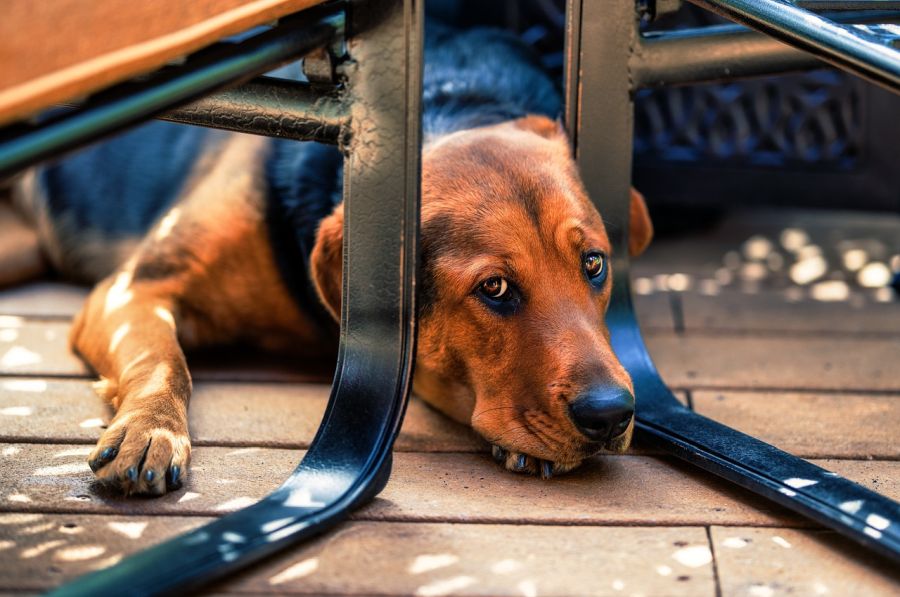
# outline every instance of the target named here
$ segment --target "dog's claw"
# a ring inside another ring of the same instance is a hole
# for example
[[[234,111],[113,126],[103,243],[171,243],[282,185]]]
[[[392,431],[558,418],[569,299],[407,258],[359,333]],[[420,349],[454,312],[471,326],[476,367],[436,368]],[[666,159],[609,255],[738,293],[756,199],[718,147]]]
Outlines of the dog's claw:
[[[137,480],[138,476],[138,472],[137,467],[132,466],[127,469],[126,474],[128,479],[134,484]]]
[[[115,447],[106,447],[101,452],[97,458],[91,459],[88,463],[91,469],[95,473],[102,468],[117,456],[119,450]]]
[[[181,470],[178,465],[174,465],[169,468],[167,479],[167,490],[174,490],[180,488],[182,483],[180,478]]]
[[[507,455],[507,451],[501,447],[493,444],[492,449],[492,453],[493,459],[498,463],[502,463],[506,461]]]
[[[542,478],[547,479],[552,478],[554,466],[552,462],[548,461],[541,461],[541,474]]]
[[[147,470],[145,473],[145,478],[148,483],[152,483],[152,482],[155,477],[155,472],[152,470]]]
[[[526,470],[527,466],[527,456],[523,454],[519,454],[516,460],[515,466],[516,470],[521,471]]]

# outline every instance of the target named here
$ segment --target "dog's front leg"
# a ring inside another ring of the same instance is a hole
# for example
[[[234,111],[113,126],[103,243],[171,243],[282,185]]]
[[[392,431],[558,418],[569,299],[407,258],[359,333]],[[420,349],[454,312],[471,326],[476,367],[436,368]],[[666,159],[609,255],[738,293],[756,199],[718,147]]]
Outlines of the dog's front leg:
[[[133,269],[127,267],[109,277],[95,288],[75,322],[70,339],[72,345],[101,376],[98,386],[99,392],[109,400],[115,410],[115,416],[89,457],[89,465],[100,479],[119,486],[126,493],[162,494],[179,486],[187,473],[190,457],[187,411],[191,390],[191,379],[176,333],[175,301],[164,285],[158,281],[134,279]]]

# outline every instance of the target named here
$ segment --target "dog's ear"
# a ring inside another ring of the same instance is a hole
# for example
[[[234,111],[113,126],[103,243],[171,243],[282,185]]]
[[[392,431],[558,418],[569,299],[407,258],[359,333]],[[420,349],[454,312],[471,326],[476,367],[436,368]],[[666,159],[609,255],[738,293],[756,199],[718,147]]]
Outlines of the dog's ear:
[[[653,227],[645,201],[642,195],[635,189],[631,188],[630,211],[630,222],[628,242],[629,246],[629,253],[633,258],[644,252],[651,240],[653,235]]]
[[[566,134],[561,122],[558,120],[554,120],[544,116],[534,115],[530,115],[515,120],[514,124],[517,128],[538,134],[538,135],[547,139],[566,139]]]
[[[310,256],[310,275],[320,299],[325,307],[336,321],[340,321],[342,286],[342,265],[344,210],[343,203],[337,206],[332,214],[322,220],[317,232],[314,246]]]

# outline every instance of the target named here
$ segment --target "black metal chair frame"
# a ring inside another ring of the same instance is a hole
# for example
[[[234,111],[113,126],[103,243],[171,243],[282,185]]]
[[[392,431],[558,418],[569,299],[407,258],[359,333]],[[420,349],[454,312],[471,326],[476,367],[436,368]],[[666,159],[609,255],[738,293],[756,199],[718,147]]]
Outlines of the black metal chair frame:
[[[54,113],[0,130],[0,177],[152,117],[266,135],[339,144],[346,151],[344,190],[346,215],[343,298],[339,357],[330,401],[318,432],[305,458],[282,486],[259,503],[128,558],[109,569],[88,575],[56,591],[68,595],[158,594],[208,583],[285,547],[322,533],[382,491],[390,472],[391,451],[409,395],[415,350],[415,281],[417,257],[423,5],[420,0],[353,0],[321,7],[281,21],[271,30],[235,43],[219,43],[153,75],[97,94],[74,110]],[[626,247],[631,163],[633,91],[640,86],[688,82],[813,67],[818,63],[793,48],[776,46],[753,32],[736,34],[759,51],[737,54],[734,42],[702,36],[641,38],[637,22],[678,2],[670,0],[567,1],[566,120],[587,189],[602,211],[614,244],[614,301],[607,318],[616,352],[633,376],[638,399],[637,430],[647,442],[809,517],[894,560],[900,561],[900,505],[809,463],[692,412],[678,402],[659,377],[646,350],[631,305]],[[821,18],[802,8],[869,9],[873,2],[818,0],[693,0],[897,91],[900,87],[900,53],[881,42],[892,33],[845,28],[830,21],[821,30],[797,26]],[[253,77],[318,48],[342,42],[352,62],[339,85],[332,84],[328,56],[315,62],[324,86]],[[225,86],[241,85],[172,111]],[[721,52],[711,60],[703,45],[714,44]],[[895,3],[877,2],[878,8],[896,8]]]

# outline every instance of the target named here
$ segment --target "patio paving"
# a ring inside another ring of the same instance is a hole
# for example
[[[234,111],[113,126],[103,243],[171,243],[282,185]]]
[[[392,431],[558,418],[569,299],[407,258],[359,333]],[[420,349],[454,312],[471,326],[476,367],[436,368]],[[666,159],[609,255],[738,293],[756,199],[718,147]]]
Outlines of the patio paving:
[[[331,534],[267,561],[208,591],[215,594],[540,595],[896,595],[900,590],[900,572],[881,559],[752,494],[638,444],[628,455],[598,455],[576,472],[548,481],[501,472],[478,437],[413,399],[398,443],[393,475],[384,493]],[[649,346],[666,381],[698,412],[768,441],[900,501],[900,303],[887,289],[869,288],[861,271],[869,264],[900,260],[900,217],[800,211],[732,215],[710,232],[657,242],[635,266],[636,300]],[[96,485],[84,459],[111,413],[91,387],[91,375],[66,347],[68,323],[86,294],[82,289],[47,281],[0,292],[0,595],[37,593],[257,500],[278,485],[299,460],[313,437],[329,391],[322,369],[302,371],[257,357],[218,363],[215,355],[195,360],[191,426],[195,449],[192,475],[183,489],[158,499],[124,499]],[[814,280],[805,280],[802,263],[819,268],[818,255],[827,267]]]

